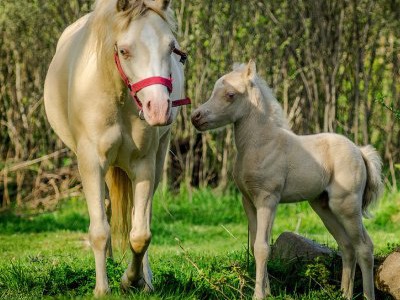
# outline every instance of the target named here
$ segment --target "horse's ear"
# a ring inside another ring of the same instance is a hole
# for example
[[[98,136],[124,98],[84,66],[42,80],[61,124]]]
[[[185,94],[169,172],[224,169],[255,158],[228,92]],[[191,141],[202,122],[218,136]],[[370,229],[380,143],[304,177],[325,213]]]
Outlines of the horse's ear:
[[[124,10],[128,9],[130,2],[130,0],[118,0],[117,3],[116,8],[117,6],[117,11],[126,11]]]
[[[163,11],[167,10],[170,4],[171,0],[145,0],[144,2],[146,6],[155,8],[159,10],[163,10]]]
[[[250,60],[246,67],[245,66],[244,75],[248,80],[253,81],[255,78],[257,73],[255,61],[252,59],[250,59]]]

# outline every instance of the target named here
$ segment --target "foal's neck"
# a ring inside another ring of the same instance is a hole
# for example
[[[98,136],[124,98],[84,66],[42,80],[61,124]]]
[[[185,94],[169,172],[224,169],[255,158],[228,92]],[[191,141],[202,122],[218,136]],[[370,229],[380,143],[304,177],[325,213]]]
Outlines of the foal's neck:
[[[241,118],[234,123],[234,134],[236,147],[238,152],[242,152],[249,148],[259,147],[271,141],[276,134],[278,127],[270,116],[271,108],[271,103],[264,99],[262,94],[261,93],[252,95],[258,99],[248,100],[248,112]]]

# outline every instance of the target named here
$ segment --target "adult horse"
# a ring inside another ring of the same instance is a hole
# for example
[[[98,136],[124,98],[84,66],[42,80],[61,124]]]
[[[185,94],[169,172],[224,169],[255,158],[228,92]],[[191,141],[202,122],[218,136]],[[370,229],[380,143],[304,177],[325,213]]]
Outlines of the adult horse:
[[[362,222],[362,215],[368,215],[368,206],[378,198],[382,186],[380,157],[372,146],[358,147],[348,139],[340,135],[327,133],[304,136],[295,135],[289,129],[281,107],[264,81],[257,75],[255,63],[251,60],[248,65],[240,66],[218,80],[209,100],[192,113],[192,121],[196,128],[202,131],[216,128],[233,123],[237,153],[234,175],[235,181],[243,195],[243,205],[248,218],[252,248],[256,263],[256,281],[254,295],[256,299],[262,299],[271,293],[267,273],[267,263],[270,250],[269,239],[277,206],[280,202],[287,203],[307,200],[336,240],[342,253],[343,268],[341,286],[344,296],[348,299],[352,299],[356,261],[362,272],[364,296],[370,300],[374,299],[373,262],[373,244]]]
[[[151,273],[148,261],[147,251],[151,238],[150,224],[153,194],[159,182],[170,136],[170,125],[177,115],[177,106],[189,103],[188,99],[174,100],[182,97],[184,90],[183,68],[179,62],[186,58],[185,54],[176,48],[177,44],[172,32],[173,24],[168,0],[97,0],[94,10],[71,25],[61,35],[45,81],[44,94],[45,106],[48,119],[55,132],[76,155],[90,217],[89,238],[95,256],[96,276],[95,295],[103,295],[109,291],[106,269],[106,253],[110,245],[109,209],[105,203],[106,183],[110,193],[112,216],[111,224],[128,235],[133,257],[121,280],[121,287],[126,290],[131,286],[143,286],[152,290]]]

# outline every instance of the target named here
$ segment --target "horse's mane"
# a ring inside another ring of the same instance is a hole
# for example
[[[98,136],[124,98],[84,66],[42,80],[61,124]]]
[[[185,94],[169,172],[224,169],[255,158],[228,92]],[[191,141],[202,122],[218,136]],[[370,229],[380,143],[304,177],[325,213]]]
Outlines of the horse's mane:
[[[113,57],[115,38],[116,34],[127,29],[132,20],[145,15],[147,12],[152,11],[158,14],[170,27],[173,32],[176,27],[172,11],[169,7],[167,10],[160,10],[154,7],[150,7],[146,5],[144,0],[131,1],[128,7],[122,11],[117,11],[117,0],[96,0],[93,11],[90,15],[88,22],[90,34],[91,34],[93,39],[92,43],[94,46],[93,50],[96,51],[99,65],[105,74],[110,74],[110,72],[115,72],[115,67]]]
[[[266,104],[269,111],[270,112],[269,117],[272,121],[274,123],[279,127],[281,127],[290,130],[290,127],[284,113],[282,107],[274,95],[273,92],[268,85],[265,80],[258,76],[258,73],[256,77],[254,83],[259,89],[261,96],[261,100]],[[235,71],[243,71],[246,65],[244,64],[234,64],[233,69]]]

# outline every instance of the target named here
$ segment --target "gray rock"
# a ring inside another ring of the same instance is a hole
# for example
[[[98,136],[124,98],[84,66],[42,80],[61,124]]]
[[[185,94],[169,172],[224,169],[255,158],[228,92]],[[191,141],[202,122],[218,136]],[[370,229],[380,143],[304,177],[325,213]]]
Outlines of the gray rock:
[[[378,289],[386,293],[389,293],[396,300],[400,300],[400,249],[399,249],[389,255],[379,267],[376,272],[375,279],[375,284]]]
[[[331,256],[335,253],[330,249],[302,236],[292,232],[283,232],[277,239],[272,248],[271,259],[292,260],[300,258],[308,260],[312,260],[317,257],[324,256],[326,257]]]

